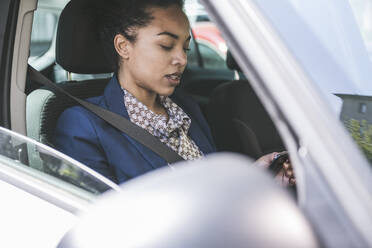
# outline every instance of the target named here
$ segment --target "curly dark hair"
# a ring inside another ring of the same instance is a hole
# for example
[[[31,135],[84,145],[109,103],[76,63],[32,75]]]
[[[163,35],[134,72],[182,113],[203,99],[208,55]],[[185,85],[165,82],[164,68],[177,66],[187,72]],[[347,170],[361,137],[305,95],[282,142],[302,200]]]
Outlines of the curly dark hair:
[[[144,27],[150,23],[153,17],[147,9],[153,7],[157,7],[166,8],[173,5],[177,5],[183,9],[184,5],[184,0],[104,0],[99,6],[101,15],[99,19],[100,27],[100,38],[107,58],[115,61],[115,71],[118,70],[120,59],[114,47],[113,39],[118,34],[122,34],[127,39],[132,42],[135,42],[137,37],[136,28]]]

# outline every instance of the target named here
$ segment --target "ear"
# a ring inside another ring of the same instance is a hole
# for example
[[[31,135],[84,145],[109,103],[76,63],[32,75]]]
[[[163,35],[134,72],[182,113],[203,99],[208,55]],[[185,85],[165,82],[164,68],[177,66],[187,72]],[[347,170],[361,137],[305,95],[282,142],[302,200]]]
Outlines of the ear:
[[[114,45],[115,49],[118,54],[118,55],[124,59],[129,59],[130,41],[125,38],[122,34],[117,34],[114,38]]]

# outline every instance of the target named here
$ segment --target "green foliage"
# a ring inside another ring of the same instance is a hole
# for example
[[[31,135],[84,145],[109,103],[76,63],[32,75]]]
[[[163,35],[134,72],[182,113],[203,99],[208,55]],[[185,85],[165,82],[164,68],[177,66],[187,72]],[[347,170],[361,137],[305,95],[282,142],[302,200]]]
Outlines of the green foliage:
[[[365,120],[360,121],[354,119],[350,119],[344,123],[351,134],[352,137],[356,142],[371,164],[372,164],[372,125],[368,124],[369,123]]]

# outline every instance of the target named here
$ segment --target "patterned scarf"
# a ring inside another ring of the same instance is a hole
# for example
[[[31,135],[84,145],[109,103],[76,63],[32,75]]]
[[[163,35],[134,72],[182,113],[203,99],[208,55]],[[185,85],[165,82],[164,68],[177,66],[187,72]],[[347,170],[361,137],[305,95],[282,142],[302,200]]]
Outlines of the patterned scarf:
[[[164,115],[154,113],[130,93],[124,89],[124,103],[131,121],[137,125],[143,128],[156,137],[160,139],[160,141],[166,144],[186,160],[192,160],[200,158],[204,155],[203,154],[195,143],[187,134],[191,124],[191,120],[187,114],[175,103],[168,97],[162,96],[159,97],[160,102],[167,112],[169,117],[169,119]]]

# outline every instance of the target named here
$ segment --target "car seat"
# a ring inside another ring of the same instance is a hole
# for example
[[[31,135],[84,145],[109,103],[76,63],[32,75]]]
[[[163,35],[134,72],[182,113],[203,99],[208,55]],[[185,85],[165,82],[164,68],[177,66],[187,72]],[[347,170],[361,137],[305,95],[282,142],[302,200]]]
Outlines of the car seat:
[[[109,73],[113,72],[114,65],[107,60],[101,46],[96,22],[98,11],[92,6],[86,6],[89,1],[75,0],[71,0],[66,6],[61,13],[57,29],[56,48],[56,61],[65,71],[82,74],[90,74]],[[67,108],[77,104],[74,101],[59,93],[45,87],[32,91],[27,97],[26,113],[27,129],[27,135],[32,138],[42,143],[53,146],[53,142],[54,131],[59,115]],[[75,96],[83,99],[95,96],[101,95],[110,78],[105,79],[96,79],[77,81],[67,81],[58,84],[64,89]]]
[[[218,86],[212,91],[207,108],[207,113],[206,117],[211,127],[215,142],[218,150],[223,151],[229,151],[242,153],[257,159],[261,156],[270,152],[284,150],[284,146],[274,124],[264,107],[247,80],[234,80]],[[239,67],[232,56],[230,52],[227,53],[227,64],[230,69],[240,71]]]

